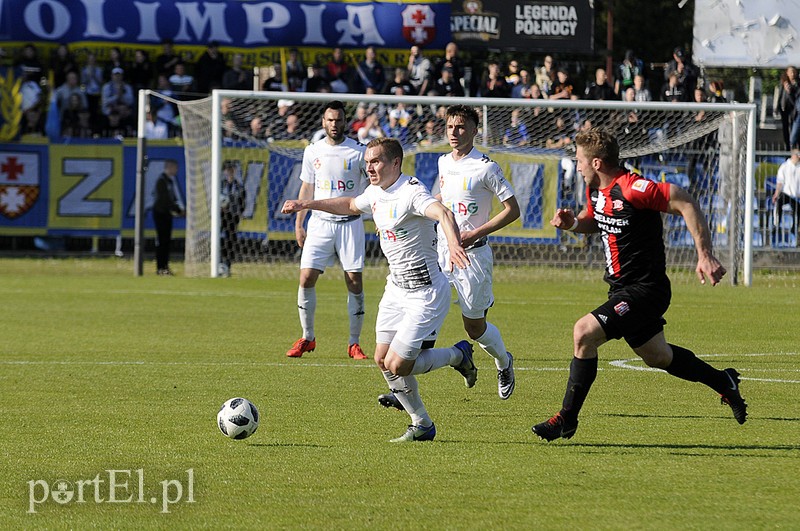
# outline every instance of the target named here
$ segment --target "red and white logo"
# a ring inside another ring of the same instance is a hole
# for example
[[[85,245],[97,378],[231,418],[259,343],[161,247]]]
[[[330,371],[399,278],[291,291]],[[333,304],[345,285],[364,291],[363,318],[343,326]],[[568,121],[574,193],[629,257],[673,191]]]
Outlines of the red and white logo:
[[[620,316],[624,315],[626,313],[630,310],[630,307],[628,303],[624,301],[623,301],[614,306],[614,308],[615,312]]]
[[[314,170],[319,170],[322,166],[321,160],[318,158],[316,158],[313,162],[313,167],[316,169]]]
[[[40,192],[39,169],[39,155],[35,153],[23,152],[0,152],[0,214],[10,219],[15,219],[27,212],[36,203]]]
[[[614,199],[612,203],[612,209],[616,211],[623,210],[623,201],[618,199]]]
[[[430,5],[411,4],[402,11],[402,32],[405,39],[413,45],[423,46],[433,41],[436,35],[436,29],[434,21],[435,14]]]

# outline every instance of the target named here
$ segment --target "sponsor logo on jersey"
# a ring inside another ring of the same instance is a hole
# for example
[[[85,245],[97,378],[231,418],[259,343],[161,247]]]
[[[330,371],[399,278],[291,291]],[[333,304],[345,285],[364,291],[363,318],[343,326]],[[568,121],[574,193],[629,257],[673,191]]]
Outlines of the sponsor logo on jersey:
[[[612,210],[619,211],[619,210],[623,210],[623,201],[618,199],[614,199],[612,203]]]
[[[614,306],[614,309],[616,313],[620,316],[621,316],[627,313],[630,309],[630,307],[628,303],[624,301],[622,301]]]
[[[333,180],[335,179],[327,180],[320,179],[316,181],[317,189],[328,191],[352,191],[355,187],[355,182],[351,180]]]
[[[470,177],[465,177],[463,181],[463,190],[466,191],[471,191],[472,189],[472,178]]]
[[[631,185],[632,189],[642,193],[645,192],[650,182],[651,181],[649,181],[645,179],[640,179],[636,181]]]
[[[408,231],[403,228],[398,228],[394,230],[380,230],[380,236],[381,240],[388,242],[396,242],[405,239],[408,235]]]
[[[478,204],[474,202],[467,203],[459,202],[449,202],[444,205],[455,214],[464,215],[469,215],[474,214],[478,212]]]

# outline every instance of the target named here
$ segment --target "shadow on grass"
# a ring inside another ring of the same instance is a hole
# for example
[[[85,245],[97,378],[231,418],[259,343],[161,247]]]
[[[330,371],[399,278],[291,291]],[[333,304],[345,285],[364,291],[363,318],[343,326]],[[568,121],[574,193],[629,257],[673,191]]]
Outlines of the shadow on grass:
[[[685,419],[728,419],[733,417],[724,415],[716,416],[684,415],[670,415],[648,414],[631,414],[609,413],[603,415],[608,417],[631,418],[662,418],[682,420]],[[792,417],[758,417],[748,416],[748,421],[755,419],[761,421],[761,420],[774,421],[800,422],[800,418]]]
[[[298,443],[250,443],[249,446],[258,447],[290,448],[333,448],[333,445],[306,444]]]

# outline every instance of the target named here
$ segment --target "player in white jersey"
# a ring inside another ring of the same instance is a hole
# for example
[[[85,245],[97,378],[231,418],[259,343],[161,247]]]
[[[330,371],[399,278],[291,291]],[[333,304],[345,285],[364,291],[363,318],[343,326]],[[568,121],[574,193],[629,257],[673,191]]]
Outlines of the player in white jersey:
[[[348,356],[359,360],[367,358],[359,344],[359,340],[364,318],[364,299],[362,279],[365,249],[364,226],[360,215],[336,215],[324,212],[314,212],[308,222],[308,228],[303,228],[307,211],[300,211],[296,216],[295,232],[298,245],[302,248],[300,278],[297,302],[303,334],[287,352],[287,357],[298,357],[316,348],[314,321],[317,300],[315,286],[320,274],[338,258],[342,266],[348,294],[347,304],[350,324]],[[344,105],[339,101],[331,101],[325,107],[322,118],[322,126],[325,132],[324,138],[306,147],[303,157],[299,199],[324,199],[357,196],[367,185],[363,159],[365,146],[345,136],[346,123]]]
[[[432,441],[437,431],[420,397],[416,376],[449,365],[462,374],[468,387],[473,387],[477,377],[477,369],[472,361],[472,347],[468,341],[462,341],[449,348],[430,348],[430,339],[435,338],[445,319],[450,303],[450,287],[438,264],[435,222],[439,223],[448,245],[450,261],[447,268],[468,266],[467,255],[461,244],[454,216],[416,179],[401,173],[403,150],[397,139],[381,138],[369,142],[365,156],[367,172],[371,185],[357,198],[342,197],[324,200],[286,201],[281,212],[290,213],[306,208],[344,215],[351,215],[371,211],[380,235],[381,248],[389,263],[389,274],[377,317],[375,359],[392,391],[413,420],[406,432],[391,442]]]
[[[465,330],[470,338],[475,341],[494,359],[498,372],[498,393],[501,399],[509,399],[515,387],[512,355],[507,351],[501,335],[496,326],[486,320],[486,316],[494,301],[492,288],[493,262],[492,250],[487,241],[488,236],[519,218],[520,210],[512,187],[505,178],[499,165],[473,147],[478,128],[479,118],[474,108],[464,105],[453,105],[446,110],[446,136],[453,151],[439,158],[439,198],[454,214],[471,263],[467,268],[445,273],[457,292]],[[440,264],[449,263],[448,248],[439,245]],[[502,210],[490,218],[495,197],[502,203]]]

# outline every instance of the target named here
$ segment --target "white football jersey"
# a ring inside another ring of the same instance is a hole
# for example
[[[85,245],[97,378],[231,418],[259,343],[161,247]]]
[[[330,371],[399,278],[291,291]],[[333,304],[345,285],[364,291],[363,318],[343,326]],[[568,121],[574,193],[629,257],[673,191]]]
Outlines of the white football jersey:
[[[389,263],[390,276],[394,284],[402,288],[412,290],[431,285],[433,276],[441,274],[437,262],[437,238],[434,221],[424,216],[425,210],[436,201],[425,186],[414,177],[401,175],[395,183],[384,191],[380,186],[370,185],[355,201],[356,207],[363,212],[371,212],[379,234],[381,248]]]
[[[368,184],[365,168],[364,158],[365,146],[347,137],[341,144],[331,145],[324,139],[305,147],[300,178],[304,182],[314,185],[314,199],[326,199],[344,196],[355,197],[361,193]],[[334,221],[340,221],[348,217],[313,210],[312,215],[324,219]]]
[[[489,220],[493,205],[494,196],[502,202],[514,196],[514,190],[505,178],[499,165],[474,148],[468,155],[456,161],[451,153],[441,156],[438,161],[439,177],[439,185],[442,203],[453,212],[460,230],[470,230],[481,226]]]

